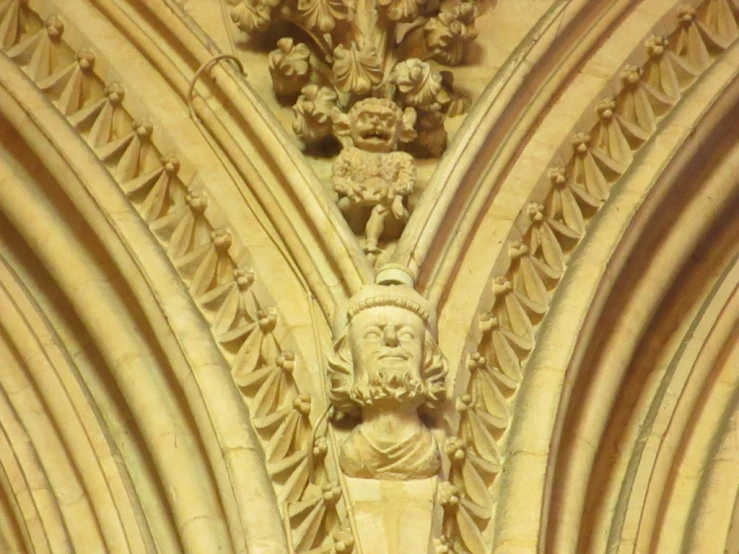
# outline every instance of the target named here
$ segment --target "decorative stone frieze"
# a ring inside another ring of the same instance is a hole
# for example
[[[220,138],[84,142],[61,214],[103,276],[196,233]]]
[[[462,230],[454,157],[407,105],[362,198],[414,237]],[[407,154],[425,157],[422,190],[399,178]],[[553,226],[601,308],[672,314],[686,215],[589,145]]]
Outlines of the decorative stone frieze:
[[[549,169],[548,176],[551,187],[543,202],[530,202],[524,221],[528,221],[521,241],[511,241],[508,248],[509,267],[506,272],[493,276],[489,284],[493,299],[492,306],[478,314],[477,348],[469,355],[463,378],[467,383],[464,394],[457,400],[460,422],[457,447],[450,454],[452,465],[450,494],[445,503],[444,542],[475,554],[483,554],[485,550],[483,534],[492,512],[487,495],[480,492],[491,485],[504,462],[498,444],[503,431],[509,426],[508,407],[524,376],[527,360],[535,345],[537,328],[549,309],[550,298],[566,270],[567,260],[584,236],[589,222],[606,200],[641,148],[657,130],[661,122],[696,80],[738,36],[739,9],[732,9],[725,0],[707,0],[697,8],[685,5],[664,25],[674,30],[668,35],[652,35],[644,42],[646,60],[642,66],[626,64],[620,72],[621,90],[603,99],[596,106],[597,121],[591,130],[575,132],[571,138],[571,155],[565,165]]]
[[[342,495],[340,486],[331,483],[324,465],[327,450],[325,436],[317,435],[311,424],[312,397],[298,389],[293,374],[297,362],[294,352],[283,349],[275,334],[279,319],[276,309],[254,292],[255,274],[241,258],[235,260],[234,236],[228,228],[213,225],[208,193],[195,183],[187,186],[178,178],[181,162],[176,153],[161,154],[156,145],[154,123],[147,118],[134,118],[123,104],[127,92],[119,82],[104,83],[94,70],[95,53],[86,46],[73,53],[62,37],[66,24],[55,14],[43,21],[24,1],[8,0],[0,13],[6,26],[0,26],[0,43],[8,45],[4,51],[51,100],[103,163],[158,239],[205,317],[252,414],[252,424],[260,437],[283,516],[291,522],[292,544],[299,553],[328,544],[352,544],[344,509],[340,507]]]

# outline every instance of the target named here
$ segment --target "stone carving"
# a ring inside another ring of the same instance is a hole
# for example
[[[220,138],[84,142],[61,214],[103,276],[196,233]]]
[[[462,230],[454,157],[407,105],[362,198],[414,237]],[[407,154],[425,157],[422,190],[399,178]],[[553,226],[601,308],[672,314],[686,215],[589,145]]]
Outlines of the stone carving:
[[[440,502],[445,512],[439,551],[486,553],[483,533],[493,512],[490,497],[486,492],[505,463],[496,437],[508,427],[510,413],[508,404],[524,376],[525,363],[534,346],[539,321],[549,308],[549,297],[564,273],[568,257],[585,234],[587,225],[609,195],[611,189],[627,170],[635,155],[656,131],[660,122],[711,61],[709,50],[722,51],[738,36],[736,17],[723,0],[708,0],[703,18],[693,6],[682,5],[672,23],[672,34],[650,36],[644,43],[647,59],[643,66],[624,65],[620,74],[622,87],[615,95],[602,98],[596,106],[597,121],[589,130],[574,133],[571,138],[571,154],[567,162],[548,171],[551,186],[543,201],[527,204],[529,223],[521,239],[510,241],[508,251],[510,265],[504,273],[491,280],[492,304],[478,315],[478,344],[466,363],[467,385],[456,404],[460,419],[457,437],[446,444],[445,453],[449,463],[449,480],[440,486]]]
[[[282,0],[229,0],[232,6],[231,17],[240,29],[251,35],[266,34],[275,23],[281,30],[298,27],[300,33],[279,39],[269,57],[269,69],[275,93],[282,99],[293,102],[293,130],[306,146],[316,145],[311,152],[333,152],[334,148],[320,148],[338,140],[344,148],[333,167],[332,184],[339,197],[339,207],[356,234],[366,237],[364,249],[372,263],[377,263],[382,250],[380,240],[391,240],[399,236],[409,216],[407,199],[416,185],[416,175],[412,156],[438,158],[445,152],[447,142],[446,117],[464,114],[469,108],[470,100],[455,89],[452,72],[437,70],[438,65],[455,66],[463,62],[467,45],[477,37],[475,22],[478,15],[477,2],[465,0],[427,2],[420,0],[370,0],[357,8],[353,0],[303,0],[293,3]],[[401,145],[408,153],[395,152]]]
[[[336,410],[343,413],[361,415],[361,423],[355,427],[340,449],[339,458],[340,467],[348,477],[398,481],[429,478],[438,474],[441,468],[441,459],[436,439],[421,417],[421,412],[431,414],[445,398],[447,363],[437,344],[434,312],[425,299],[410,286],[374,284],[366,286],[350,299],[347,306],[338,313],[334,330],[336,339],[327,359],[330,400]]]
[[[416,113],[411,107],[402,112],[392,101],[372,98],[359,101],[346,115],[334,110],[334,127],[346,146],[334,163],[332,174],[332,184],[339,197],[338,206],[358,233],[364,228],[366,239],[364,249],[372,262],[381,251],[378,244],[389,223],[395,223],[396,234],[401,229],[409,217],[405,199],[413,192],[416,182],[416,172],[412,158],[408,153],[395,151],[397,143],[410,141],[416,134],[413,128]]]
[[[353,0],[300,0],[296,4],[279,0],[228,0],[232,4],[231,17],[240,29],[251,35],[265,34],[273,24],[288,23],[302,31],[303,43],[288,36],[277,41],[277,49],[269,54],[269,67],[276,95],[294,101],[294,132],[307,144],[323,141],[335,134],[330,125],[325,125],[326,103],[346,114],[357,102],[368,97],[382,97],[396,102],[401,109],[412,107],[417,111],[416,133],[410,146],[416,156],[439,157],[446,148],[445,117],[462,114],[470,106],[464,96],[454,89],[452,72],[434,70],[428,60],[451,67],[463,63],[466,46],[478,36],[474,24],[478,14],[477,2],[465,0],[446,0],[442,2],[428,2],[416,0],[371,0],[357,9]]]
[[[316,436],[310,420],[312,397],[298,387],[294,375],[298,361],[292,351],[283,347],[287,336],[277,340],[279,316],[270,299],[255,291],[255,275],[230,228],[216,225],[211,219],[222,220],[195,178],[188,185],[183,182],[179,155],[160,149],[152,120],[134,117],[122,103],[128,92],[117,81],[105,82],[97,73],[94,50],[84,47],[73,50],[64,40],[65,23],[54,13],[42,21],[24,0],[0,1],[0,48],[42,89],[99,158],[160,242],[211,328],[212,335],[229,364],[234,382],[243,395],[264,452],[267,466],[283,514],[289,524],[291,545],[296,553],[331,547],[337,552],[350,552],[354,540],[347,523],[340,487],[330,481],[326,468],[328,447],[325,436]],[[300,53],[286,55],[289,60],[274,62],[294,64]]]
[[[478,36],[474,23],[478,15],[478,9],[477,4],[470,2],[443,2],[438,16],[428,19],[423,28],[426,46],[432,54],[435,60],[448,65],[457,65],[462,62],[466,46]]]
[[[165,247],[194,300],[198,303],[231,365],[234,381],[243,391],[267,455],[270,475],[276,484],[297,551],[350,551],[354,538],[336,522],[342,490],[330,480],[322,464],[328,450],[325,437],[317,436],[310,422],[311,397],[299,391],[292,377],[296,365],[295,354],[281,348],[274,335],[278,314],[257,301],[252,289],[254,274],[232,258],[234,238],[229,230],[210,223],[207,195],[202,190],[185,186],[178,175],[180,161],[175,154],[160,154],[150,120],[131,118],[121,104],[126,92],[119,83],[102,83],[96,73],[94,52],[84,47],[73,52],[61,41],[64,25],[56,15],[25,28],[16,8],[28,9],[26,1],[10,0],[3,5],[0,40],[8,56],[25,71],[94,150]],[[495,299],[480,316],[480,343],[467,362],[468,386],[458,401],[460,424],[458,438],[447,443],[445,451],[450,463],[448,481],[440,486],[439,501],[446,511],[440,551],[485,552],[481,534],[492,513],[487,488],[504,461],[496,443],[509,418],[507,403],[524,375],[526,358],[534,343],[536,327],[548,305],[548,297],[563,273],[567,259],[602,200],[675,101],[712,59],[713,52],[729,40],[723,26],[687,7],[680,11],[680,27],[669,37],[651,37],[646,45],[649,58],[643,67],[624,67],[623,89],[597,106],[598,122],[586,133],[574,135],[572,159],[550,173],[552,187],[542,202],[527,206],[531,223],[520,240],[509,245],[510,268],[491,283]],[[390,337],[405,325],[424,336],[401,361],[408,369],[408,380],[393,374],[365,383],[370,406],[349,400],[347,410],[361,413],[363,420],[341,450],[347,466],[357,460],[381,478],[417,478],[438,470],[438,447],[418,413],[433,407],[443,398],[444,368],[422,362],[439,354],[435,342],[428,348],[428,336],[434,339],[433,311],[407,286],[384,287],[379,298],[391,297],[388,305],[365,303],[344,316],[345,341],[349,352],[350,383],[362,368],[377,368],[360,330],[362,317],[377,322],[391,307],[402,327],[390,327]],[[413,410],[382,410],[395,418],[398,413],[408,414],[411,441],[398,440],[396,452],[362,439],[372,435],[371,410],[390,400]],[[304,51],[287,49],[284,59],[275,59],[275,66],[293,67],[295,78],[304,79]],[[424,96],[398,77],[397,84],[407,103],[426,101]],[[331,122],[332,100],[319,107],[323,123]],[[381,476],[390,455],[404,463]],[[333,90],[309,85],[331,97]],[[419,375],[421,386],[415,386],[413,375]],[[361,78],[372,82],[371,72]]]

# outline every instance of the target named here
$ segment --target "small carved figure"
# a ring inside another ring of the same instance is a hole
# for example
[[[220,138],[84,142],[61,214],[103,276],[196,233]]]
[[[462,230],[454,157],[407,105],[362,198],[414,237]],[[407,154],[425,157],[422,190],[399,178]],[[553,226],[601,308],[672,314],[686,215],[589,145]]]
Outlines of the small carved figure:
[[[332,168],[332,186],[339,196],[338,205],[351,225],[364,227],[366,236],[365,251],[373,261],[380,251],[378,244],[390,221],[395,221],[401,229],[410,216],[405,201],[415,188],[417,176],[412,156],[408,153],[395,151],[399,142],[408,142],[417,136],[414,130],[416,115],[413,108],[407,108],[404,113],[393,101],[377,98],[369,98],[357,102],[346,115],[337,110],[333,112],[334,132],[344,146]]]
[[[361,423],[355,427],[340,449],[339,462],[344,473],[350,477],[389,480],[423,479],[435,476],[441,468],[439,449],[435,438],[422,419],[420,413],[433,411],[445,399],[447,364],[437,344],[434,312],[426,300],[409,285],[390,286],[374,284],[366,286],[350,300],[345,310],[339,311],[334,331],[336,339],[328,357],[329,397],[334,407],[341,412],[361,414]]]

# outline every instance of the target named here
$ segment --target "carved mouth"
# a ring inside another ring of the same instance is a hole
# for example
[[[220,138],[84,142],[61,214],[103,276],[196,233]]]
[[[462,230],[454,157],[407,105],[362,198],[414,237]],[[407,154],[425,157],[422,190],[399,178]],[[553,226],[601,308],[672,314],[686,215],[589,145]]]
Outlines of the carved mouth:
[[[402,354],[398,353],[390,353],[386,354],[383,354],[378,357],[378,360],[393,362],[403,362],[407,361],[407,357]]]
[[[362,133],[361,136],[363,140],[377,142],[384,142],[389,140],[390,136],[388,133],[377,130],[373,130],[373,131]]]

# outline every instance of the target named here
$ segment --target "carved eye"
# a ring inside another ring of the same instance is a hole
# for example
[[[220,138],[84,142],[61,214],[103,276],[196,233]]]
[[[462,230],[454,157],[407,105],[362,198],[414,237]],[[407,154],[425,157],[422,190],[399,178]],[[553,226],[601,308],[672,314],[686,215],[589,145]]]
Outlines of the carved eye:
[[[404,330],[399,333],[399,338],[402,340],[414,340],[416,335],[412,332],[408,330]]]
[[[379,330],[374,328],[367,331],[364,336],[365,339],[376,340],[378,340],[381,336],[381,334]]]

